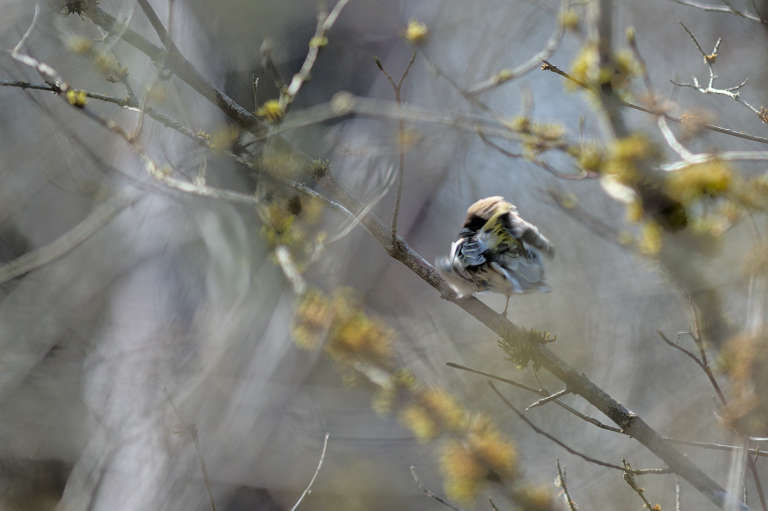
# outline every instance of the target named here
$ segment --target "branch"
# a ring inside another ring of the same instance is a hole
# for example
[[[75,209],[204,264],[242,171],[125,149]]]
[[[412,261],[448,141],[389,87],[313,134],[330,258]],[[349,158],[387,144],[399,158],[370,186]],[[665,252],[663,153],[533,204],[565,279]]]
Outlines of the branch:
[[[405,124],[403,120],[400,120],[398,126],[399,163],[398,172],[398,184],[396,194],[395,205],[392,218],[391,230],[393,242],[397,234],[398,220],[403,188],[403,180],[405,164]],[[392,87],[396,103],[400,106],[402,103],[402,98],[401,94],[404,81],[409,73],[415,61],[415,59],[418,51],[414,50],[399,80],[395,82],[391,75],[384,69],[383,65],[377,56],[375,60],[376,65],[385,76]]]
[[[690,358],[703,370],[714,389],[719,399],[723,405],[726,403],[725,397],[708,364],[706,364],[691,352],[668,339],[661,330],[657,330],[657,332],[664,342],[673,348],[685,354]]]
[[[308,52],[299,72],[294,75],[291,80],[285,91],[280,97],[280,103],[284,110],[293,101],[303,85],[309,78],[311,71],[315,64],[321,47],[327,45],[327,33],[333,26],[349,0],[339,0],[327,16],[320,15],[315,35],[310,39]]]
[[[429,489],[424,486],[418,477],[414,466],[410,465],[410,471],[412,476],[418,488],[428,497],[449,508],[454,511],[463,511],[442,497],[436,494]]]
[[[714,66],[722,39],[718,38],[714,46],[712,53],[708,54],[705,52],[693,33],[686,25],[681,22],[680,24],[690,37],[701,54],[709,72],[709,79],[706,86],[700,85],[699,80],[694,76],[692,77],[693,83],[683,83],[670,80],[673,84],[680,87],[691,88],[696,90],[703,94],[713,94],[726,96],[740,104],[752,112],[763,122],[768,122],[768,114],[763,107],[757,108],[745,100],[741,98],[741,91],[747,83],[747,78],[736,85],[728,88],[723,89],[714,87],[714,82],[718,77],[715,72]]]
[[[559,458],[556,463],[560,485],[562,487],[566,501],[568,505],[569,511],[577,511],[577,508],[568,491],[566,480],[565,470],[561,468]]]
[[[714,450],[717,450],[731,452],[735,450],[742,449],[742,447],[731,445],[712,442],[705,442],[693,441],[669,438],[665,437],[664,439],[668,442]],[[754,457],[764,456],[768,456],[768,451],[762,451],[761,449],[748,449],[749,454],[756,456]]]
[[[700,125],[704,129],[731,136],[764,144],[768,144],[768,138],[755,135],[712,124],[707,123]],[[661,112],[638,105],[619,98],[620,105],[624,107],[629,108],[656,116],[662,115],[668,120],[677,123],[682,123],[681,118],[672,115],[666,112]],[[561,76],[577,84],[582,88],[587,89],[587,85],[575,79],[562,69],[545,60],[541,67],[542,70],[552,72]]]
[[[152,44],[139,34],[131,29],[126,29],[121,38],[156,62],[160,62],[164,58],[167,67],[199,94],[215,105],[240,126],[256,134],[263,132],[263,126],[260,120],[223,92],[213,87],[179,51],[167,51]],[[108,32],[113,27],[116,21],[114,17],[97,6],[93,6],[87,10],[87,16],[97,25]],[[175,47],[170,39],[166,38],[167,42]]]
[[[608,417],[626,433],[657,455],[671,470],[685,479],[699,491],[719,506],[723,505],[725,493],[721,486],[703,472],[687,458],[672,447],[636,413],[630,411],[587,378],[584,374],[572,368],[545,346],[525,340],[536,354],[539,363],[567,386],[571,393],[580,395]],[[403,264],[439,292],[442,297],[460,307],[502,338],[516,343],[525,338],[524,329],[511,322],[474,297],[457,298],[435,268],[398,237],[393,244],[390,232],[369,213],[361,221],[369,233],[378,241],[391,257]],[[329,197],[353,210],[361,210],[359,204],[334,182],[330,176],[325,182]]]
[[[586,461],[597,465],[622,471],[626,471],[625,467],[596,459],[573,449],[554,436],[542,430],[535,425],[506,398],[496,387],[490,380],[488,384],[504,403],[521,419],[538,434],[544,436],[560,446],[570,453],[582,458]],[[666,474],[672,472],[668,469],[639,469],[630,473],[641,475],[648,474]]]
[[[554,393],[536,401],[531,404],[525,408],[526,412],[532,409],[543,405],[551,401],[557,400],[559,398],[569,393],[568,389],[564,388]]]
[[[0,284],[25,274],[48,264],[65,255],[87,240],[122,211],[139,200],[138,194],[123,194],[111,197],[96,206],[88,216],[75,227],[51,243],[23,255],[5,264],[0,267]]]
[[[311,493],[311,489],[319,473],[325,458],[329,437],[329,433],[325,433],[322,449],[315,471],[307,486],[298,499],[290,511],[296,511],[306,496]]]
[[[513,69],[505,69],[498,72],[493,76],[470,87],[467,91],[469,95],[477,95],[486,92],[512,80],[516,79],[539,67],[541,63],[551,57],[560,44],[565,32],[564,24],[558,19],[556,19],[557,27],[545,46],[541,51],[534,55],[526,62]],[[563,11],[568,10],[569,0],[562,0],[561,9]]]
[[[644,495],[645,491],[643,488],[638,485],[634,477],[633,470],[630,464],[625,460],[623,460],[624,469],[625,469],[624,475],[624,479],[627,484],[635,491],[642,501],[646,509],[650,511],[654,511],[654,507],[650,503]]]
[[[458,364],[451,362],[445,364],[450,367],[459,369],[484,376],[495,380],[500,381],[542,396],[546,396],[549,394],[543,389],[537,389],[515,381],[510,379],[491,374],[486,372],[474,369]],[[594,418],[586,415],[576,410],[570,406],[556,399],[554,403],[577,417],[598,427],[616,433],[623,433],[623,431],[619,428],[605,424]]]
[[[737,15],[738,16],[753,21],[765,24],[767,22],[759,16],[744,11],[736,10],[728,1],[725,6],[705,4],[689,0],[670,0],[676,3],[709,12],[713,12]]]

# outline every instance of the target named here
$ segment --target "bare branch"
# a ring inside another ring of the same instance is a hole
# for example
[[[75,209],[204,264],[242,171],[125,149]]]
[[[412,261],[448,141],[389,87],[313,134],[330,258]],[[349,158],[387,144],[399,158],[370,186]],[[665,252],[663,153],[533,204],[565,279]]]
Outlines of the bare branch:
[[[291,509],[290,511],[296,511],[299,507],[303,500],[311,491],[313,485],[320,471],[325,458],[329,437],[329,433],[326,432],[324,437],[322,449],[315,471],[307,486]]]
[[[756,463],[754,459],[747,453],[747,466],[749,469],[754,480],[758,495],[763,511],[768,511],[768,506],[759,475],[757,471]]]
[[[737,15],[749,20],[764,23],[766,22],[759,16],[743,11],[735,9],[730,2],[724,2],[725,6],[706,4],[689,0],[670,0],[676,3],[709,12],[713,12]]]
[[[740,449],[743,447],[733,445],[710,442],[703,442],[686,440],[669,438],[665,437],[668,442],[714,450],[717,450],[729,452]],[[768,456],[768,452],[753,448],[748,450],[749,454],[756,456],[754,457],[763,456]]]
[[[263,129],[262,123],[256,116],[245,109],[223,92],[213,87],[179,51],[167,51],[152,44],[134,30],[126,29],[122,35],[122,39],[146,55],[155,62],[160,62],[167,54],[166,66],[200,95],[206,98],[240,126],[256,134],[261,133]],[[116,21],[114,17],[97,6],[91,6],[87,12],[87,16],[98,26],[105,30],[109,30],[115,25]]]
[[[405,164],[405,125],[404,120],[400,119],[398,126],[398,150],[399,154],[398,181],[394,208],[391,226],[391,230],[393,242],[395,241],[397,234],[398,219],[402,195]],[[375,60],[377,66],[387,79],[392,87],[396,103],[400,106],[402,103],[402,86],[416,59],[417,51],[414,50],[399,80],[395,82],[391,75],[384,68],[378,56]]]
[[[768,138],[755,135],[708,123],[704,123],[701,128],[708,130],[731,136],[764,144],[768,144]],[[619,98],[621,106],[639,111],[656,116],[661,114],[668,120],[677,123],[683,122],[680,118],[672,115],[666,112],[660,112],[624,100]],[[581,87],[587,89],[587,85],[575,79],[560,68],[545,60],[541,68],[543,71],[549,71],[559,75],[575,83]]]
[[[463,511],[454,505],[444,498],[436,494],[429,489],[424,486],[420,480],[418,476],[416,471],[415,466],[411,465],[410,470],[412,476],[418,488],[428,497],[445,506],[454,511]]]
[[[625,471],[625,467],[593,458],[570,447],[554,436],[542,430],[536,426],[505,397],[490,380],[488,383],[493,390],[508,407],[530,427],[538,434],[544,436],[560,446],[570,453],[579,457],[589,462],[597,465],[622,471]],[[643,469],[633,470],[632,473],[640,475],[649,474],[666,474],[671,472],[668,468]]]
[[[135,194],[121,194],[109,198],[96,206],[88,216],[75,227],[51,243],[21,256],[0,267],[0,284],[44,266],[65,255],[91,237],[118,214],[138,201],[139,197]]]
[[[349,0],[339,0],[331,11],[327,16],[322,15],[319,17],[318,24],[315,34],[310,40],[309,47],[306,57],[298,73],[293,76],[285,91],[280,97],[280,102],[284,109],[293,101],[303,85],[308,79],[317,59],[321,47],[327,44],[327,33],[333,26]]]
[[[526,74],[540,66],[542,62],[551,57],[559,46],[565,31],[565,26],[556,18],[557,27],[545,46],[541,51],[531,57],[529,60],[513,69],[505,69],[498,72],[491,77],[478,83],[473,86],[469,87],[467,92],[471,95],[477,95],[486,92],[512,80],[516,79]],[[561,9],[563,11],[568,10],[569,0],[562,0]]]
[[[566,479],[565,469],[561,468],[559,458],[556,463],[560,485],[562,487],[566,502],[570,511],[577,511],[577,508],[575,504],[568,491]]]
[[[671,347],[683,353],[693,360],[704,372],[709,380],[722,404],[725,404],[726,400],[724,395],[712,372],[710,367],[688,350],[671,341],[661,330],[657,330],[657,332],[663,341]]]
[[[692,77],[692,83],[683,83],[672,80],[671,83],[677,86],[695,89],[703,94],[713,94],[726,96],[740,104],[756,115],[761,121],[766,122],[765,112],[761,109],[757,108],[747,101],[741,98],[741,89],[747,84],[747,79],[742,80],[741,82],[734,86],[726,88],[718,88],[714,87],[714,83],[717,78],[714,68],[714,63],[717,58],[719,49],[722,39],[718,38],[714,46],[712,53],[708,54],[705,52],[693,33],[686,25],[681,22],[680,24],[690,37],[696,46],[706,65],[709,73],[709,79],[706,86],[701,85],[696,77]]]
[[[654,511],[654,508],[644,495],[645,490],[637,484],[636,479],[635,481],[633,470],[630,464],[625,460],[623,460],[624,470],[625,468],[624,477],[625,482],[635,491],[635,493],[639,496],[643,503],[645,508],[650,511]]]
[[[543,405],[551,401],[557,400],[559,398],[569,393],[568,388],[563,389],[545,397],[534,402],[525,408],[525,411],[528,411],[532,409]]]

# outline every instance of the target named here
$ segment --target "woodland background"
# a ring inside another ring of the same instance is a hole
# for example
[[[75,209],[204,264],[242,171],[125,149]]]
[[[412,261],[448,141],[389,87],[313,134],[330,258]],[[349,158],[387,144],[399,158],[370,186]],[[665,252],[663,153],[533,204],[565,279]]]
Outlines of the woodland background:
[[[321,231],[329,242],[302,274],[307,286],[331,296],[343,288],[367,317],[391,330],[392,361],[426,386],[439,387],[472,412],[486,413],[516,446],[520,478],[552,493],[551,509],[568,509],[558,492],[556,458],[566,468],[569,493],[580,509],[640,509],[644,504],[617,470],[586,462],[536,433],[501,402],[481,376],[446,366],[451,361],[555,392],[563,385],[546,370],[518,369],[497,345],[497,336],[390,256],[362,225],[336,210],[302,202],[297,241],[276,228],[272,209],[182,192],[150,175],[137,149],[78,110],[88,111],[132,129],[140,114],[90,97],[82,110],[62,93],[0,86],[0,257],[6,263],[54,242],[93,214],[110,217],[64,254],[2,283],[0,305],[0,509],[210,509],[212,497],[218,509],[291,509],[315,471],[325,432],[330,435],[322,468],[302,506],[309,509],[444,509],[444,505],[424,495],[412,479],[411,465],[426,488],[445,495],[439,438],[424,442],[395,410],[381,415],[372,406],[377,391],[348,364],[295,344],[296,287],[275,255],[275,247],[290,243],[296,259]],[[125,98],[125,86],[104,78],[123,71],[141,103],[209,137],[208,148],[147,116],[139,138],[143,153],[189,183],[205,169],[208,184],[286,207],[297,193],[263,176],[276,175],[323,189],[323,170],[388,228],[395,205],[401,149],[404,155],[398,234],[428,261],[447,254],[469,204],[488,195],[504,195],[556,245],[557,255],[546,267],[552,293],[512,297],[510,321],[557,337],[549,348],[668,438],[742,445],[743,437],[725,427],[715,392],[701,368],[658,338],[693,328],[689,300],[643,242],[644,223],[627,220],[627,206],[606,193],[598,173],[567,180],[523,157],[510,158],[484,141],[471,122],[528,116],[532,122],[560,124],[570,138],[609,147],[593,97],[536,64],[529,73],[477,95],[488,111],[467,100],[460,91],[526,61],[545,48],[563,19],[559,1],[349,1],[322,42],[310,77],[283,113],[264,110],[278,94],[272,63],[286,83],[300,69],[316,32],[318,5],[315,1],[151,1],[177,48],[210,84],[256,114],[269,135],[242,149],[252,136],[175,74],[173,58],[154,62],[127,42],[125,25],[160,49],[162,42],[138,2],[46,2],[21,51],[52,66],[74,89]],[[748,78],[740,96],[758,109],[766,102],[766,24],[731,13],[711,12],[666,0],[613,2],[614,45],[626,49],[625,29],[631,25],[653,87],[671,110],[760,137],[768,136],[760,116],[729,98],[671,85],[670,80],[708,79],[707,67],[682,21],[708,53],[720,36],[716,85],[729,88]],[[763,278],[744,271],[766,234],[766,217],[757,209],[716,231],[717,236],[678,257],[677,262],[700,272],[699,288],[719,294],[723,321],[731,332],[759,328],[765,314]],[[550,402],[526,412],[531,421],[575,449],[619,466],[623,457],[636,468],[665,465],[634,439],[589,425]],[[33,20],[33,2],[2,0],[0,80],[43,84],[42,76],[10,54]],[[651,504],[674,510],[676,481],[683,509],[710,509],[714,504],[674,474],[636,476]],[[723,487],[744,469],[735,452],[674,445]],[[548,61],[569,73],[588,39],[584,2],[573,2],[571,26]],[[692,151],[765,151],[764,143],[702,129],[684,141]],[[631,133],[643,133],[661,149],[660,161],[678,161],[651,114],[620,108]],[[505,490],[490,482],[462,509],[489,509],[488,495],[500,509],[516,509]],[[567,152],[554,150],[540,158],[571,177],[584,175]],[[498,388],[521,410],[540,397],[500,383]],[[412,113],[397,108],[391,84],[376,62],[397,81],[413,57],[400,94]],[[721,9],[768,13],[768,4],[713,1]],[[765,175],[759,159],[732,165],[745,180]],[[610,421],[576,395],[560,400],[606,424]],[[648,95],[639,73],[623,94],[640,105]],[[108,31],[92,23],[88,10],[96,7],[118,19]],[[760,510],[755,480],[746,472],[748,504]],[[404,37],[412,19],[427,26],[426,37]],[[346,113],[340,91],[366,98]],[[493,138],[493,143],[513,153],[525,152],[515,141]],[[251,168],[235,163],[228,153],[238,151],[257,162]],[[504,296],[481,295],[479,299],[501,312]],[[105,51],[101,57],[76,45],[84,40]],[[710,363],[717,365],[720,344],[708,344]],[[272,65],[264,58],[264,40],[270,41]],[[699,354],[685,334],[676,340]],[[714,373],[726,390],[727,375]],[[432,123],[433,114],[454,120]]]

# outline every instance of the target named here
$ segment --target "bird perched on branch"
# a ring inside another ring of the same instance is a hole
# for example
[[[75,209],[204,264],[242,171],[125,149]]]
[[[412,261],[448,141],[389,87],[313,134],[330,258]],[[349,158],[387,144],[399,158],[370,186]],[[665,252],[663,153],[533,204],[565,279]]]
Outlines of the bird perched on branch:
[[[550,241],[540,233],[537,227],[520,217],[515,206],[499,195],[478,200],[468,208],[465,222],[457,240],[452,243],[449,257],[440,258],[436,262],[437,268],[459,297],[483,291],[490,291],[505,294],[507,299],[504,311],[506,316],[510,295],[536,291],[549,291],[545,278],[541,252],[551,258],[554,254],[554,248]]]

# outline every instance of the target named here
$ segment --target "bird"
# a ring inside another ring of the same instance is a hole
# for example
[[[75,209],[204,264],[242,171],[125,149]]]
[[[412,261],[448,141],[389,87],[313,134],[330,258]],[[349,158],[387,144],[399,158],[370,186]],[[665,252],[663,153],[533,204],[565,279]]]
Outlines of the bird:
[[[449,256],[436,259],[436,268],[459,298],[485,291],[501,293],[507,298],[503,314],[507,314],[511,295],[539,291],[549,292],[550,288],[546,282],[542,254],[550,258],[554,257],[554,246],[539,230],[536,226],[523,219],[518,213],[517,207],[500,196],[491,196],[477,201],[468,208],[466,218],[457,240],[452,243]]]

